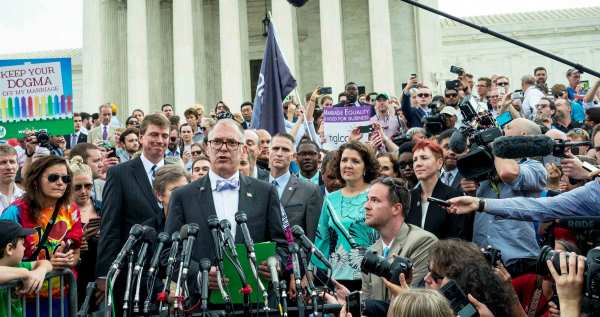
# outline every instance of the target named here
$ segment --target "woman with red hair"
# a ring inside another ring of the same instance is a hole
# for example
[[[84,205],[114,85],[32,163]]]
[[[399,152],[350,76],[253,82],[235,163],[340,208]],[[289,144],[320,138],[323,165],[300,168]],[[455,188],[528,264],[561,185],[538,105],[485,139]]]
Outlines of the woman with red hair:
[[[472,230],[466,230],[466,217],[448,214],[444,207],[432,202],[428,202],[428,197],[433,197],[444,201],[450,198],[461,196],[463,194],[455,189],[444,184],[440,179],[440,173],[443,163],[443,150],[436,142],[428,140],[420,140],[413,148],[413,166],[416,177],[419,182],[411,192],[411,208],[407,215],[406,222],[422,228],[436,235],[439,239],[452,238],[461,238],[470,240],[469,233]]]

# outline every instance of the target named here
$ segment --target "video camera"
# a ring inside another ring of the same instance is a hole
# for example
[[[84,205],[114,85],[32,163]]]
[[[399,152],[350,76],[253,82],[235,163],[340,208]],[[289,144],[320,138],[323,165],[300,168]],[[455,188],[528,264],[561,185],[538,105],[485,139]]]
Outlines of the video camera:
[[[463,118],[464,126],[458,131],[453,134],[450,140],[450,148],[457,153],[462,153],[468,148],[469,152],[458,157],[457,163],[457,167],[459,171],[464,178],[480,181],[485,180],[495,174],[494,158],[490,144],[497,138],[503,135],[502,131],[496,124],[494,117],[489,113],[484,113],[478,114],[474,109],[466,96],[459,105]]]
[[[439,134],[448,128],[446,124],[442,114],[439,113],[439,103],[432,103],[428,105],[428,107],[432,114],[423,118],[423,125],[428,135],[437,135]]]
[[[45,129],[41,129],[35,132],[35,136],[37,140],[38,145],[41,147],[49,148],[51,147],[50,140],[50,135],[49,135],[47,130]]]
[[[400,274],[403,273],[407,281],[412,280],[412,271],[413,265],[410,259],[399,256],[396,256],[392,262],[388,262],[385,258],[380,256],[374,251],[367,251],[365,254],[361,263],[361,271],[366,274],[373,274],[380,277],[385,278],[395,284],[400,285]]]

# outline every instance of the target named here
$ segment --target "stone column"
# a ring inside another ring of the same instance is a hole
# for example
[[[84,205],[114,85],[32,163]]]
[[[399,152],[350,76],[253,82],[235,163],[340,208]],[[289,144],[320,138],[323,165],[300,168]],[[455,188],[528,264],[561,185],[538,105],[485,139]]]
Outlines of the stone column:
[[[319,0],[321,40],[322,61],[323,69],[323,85],[332,87],[334,96],[343,91],[345,84],[344,48],[343,43],[342,20],[341,0]]]
[[[100,40],[103,36],[101,14],[101,5],[99,1],[84,1],[83,4],[83,52],[85,52],[82,57],[83,93],[82,104],[75,104],[75,111],[93,113],[98,111],[98,106],[103,103],[103,74],[104,70],[101,62],[103,59],[102,41]]]
[[[300,86],[299,72],[298,45],[297,19],[296,16],[296,7],[292,6],[287,0],[272,0],[272,22],[275,26],[277,31],[277,37],[280,48],[292,73]]]
[[[204,41],[197,41],[196,38],[199,34],[203,40],[204,31],[203,24],[203,15],[201,11],[197,15],[196,4],[202,5],[203,1],[191,0],[177,0],[173,2],[173,38],[174,92],[175,106],[179,115],[182,115],[185,109],[201,101],[204,95],[200,89],[204,86],[198,81],[205,76],[196,76],[196,72],[199,70],[201,75],[204,74]]]
[[[392,95],[395,95],[392,46],[392,40],[390,20],[389,0],[369,0],[369,26],[370,36],[371,64],[373,79],[373,88],[375,92],[385,92]]]
[[[150,109],[150,103],[149,62],[148,29],[148,21],[147,0],[127,0],[127,37],[128,95],[128,103],[141,109],[148,113]]]
[[[246,0],[221,0],[219,3],[219,15],[220,57],[221,83],[221,93],[222,99],[230,108],[234,112],[238,112],[241,104],[249,95],[249,87],[245,87],[249,79],[248,68],[247,50],[248,40],[247,27],[244,22],[247,22],[246,13]]]
[[[416,39],[418,68],[420,77],[423,78],[424,82],[432,87],[438,86],[439,77],[437,73],[441,69],[445,69],[441,67],[441,28],[438,16],[425,11],[418,8],[414,7],[415,13],[415,28],[417,36]],[[434,8],[438,7],[438,0],[420,0],[424,4]]]

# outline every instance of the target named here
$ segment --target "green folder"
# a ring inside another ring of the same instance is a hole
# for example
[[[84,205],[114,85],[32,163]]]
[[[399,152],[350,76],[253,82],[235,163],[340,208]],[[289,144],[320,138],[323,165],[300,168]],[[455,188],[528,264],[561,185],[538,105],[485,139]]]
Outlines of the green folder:
[[[229,279],[229,283],[225,288],[230,297],[233,304],[243,304],[243,294],[241,293],[242,283],[236,270],[230,260],[224,254],[224,269],[225,271],[223,275]],[[245,274],[246,278],[252,289],[250,300],[251,303],[263,303],[263,298],[259,290],[255,279],[252,273],[246,248],[244,244],[236,244],[236,248],[242,268]],[[275,242],[264,242],[254,244],[257,262],[257,270],[261,262],[266,261],[269,256],[275,255],[276,247]],[[209,300],[211,304],[223,304],[224,302],[219,290],[212,290]],[[266,289],[269,285],[269,281],[259,275]]]

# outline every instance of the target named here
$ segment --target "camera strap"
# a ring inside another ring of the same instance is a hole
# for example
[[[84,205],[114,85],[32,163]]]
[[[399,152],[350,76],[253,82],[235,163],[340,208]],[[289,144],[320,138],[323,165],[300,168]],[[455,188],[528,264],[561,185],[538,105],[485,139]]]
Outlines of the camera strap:
[[[529,305],[527,313],[528,317],[533,317],[537,316],[537,308],[539,304],[541,298],[542,292],[542,279],[538,276],[536,276],[536,288]]]
[[[54,210],[46,226],[46,228],[42,237],[39,241],[36,248],[30,257],[32,261],[36,260],[41,250],[45,248],[44,246],[46,243],[48,239],[48,237],[50,233],[51,232],[56,220],[56,218],[60,209],[60,205],[59,204],[55,204]],[[50,257],[49,253],[47,256]]]

